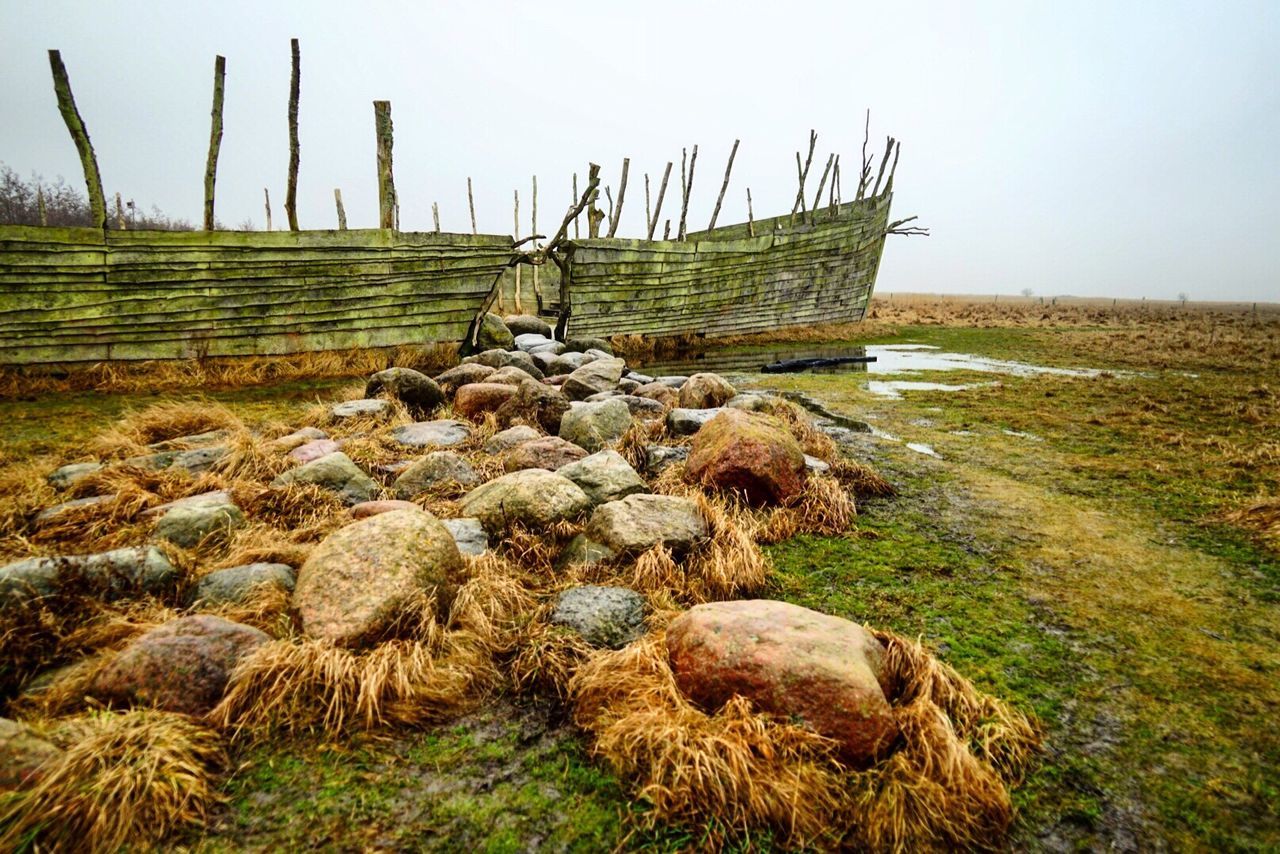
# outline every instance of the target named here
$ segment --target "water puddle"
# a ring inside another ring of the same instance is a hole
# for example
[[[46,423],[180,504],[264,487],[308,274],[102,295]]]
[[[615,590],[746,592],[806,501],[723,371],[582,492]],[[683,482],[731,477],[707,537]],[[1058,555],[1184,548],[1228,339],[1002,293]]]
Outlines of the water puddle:
[[[989,383],[971,384],[949,384],[920,381],[884,381],[872,380],[867,382],[867,390],[871,393],[881,397],[893,399],[901,399],[903,391],[932,391],[953,392],[962,391],[987,385]]]
[[[1094,377],[1101,374],[1102,370],[1085,368],[1057,368],[1007,360],[1001,360],[964,353],[946,352],[935,346],[919,344],[867,345],[865,355],[875,357],[877,361],[867,364],[868,373],[884,374],[911,373],[925,371],[941,371],[962,370],[1018,376],[1044,375]]]
[[[925,444],[912,442],[906,443],[905,447],[918,453],[929,456],[937,457],[940,455],[930,446]]]

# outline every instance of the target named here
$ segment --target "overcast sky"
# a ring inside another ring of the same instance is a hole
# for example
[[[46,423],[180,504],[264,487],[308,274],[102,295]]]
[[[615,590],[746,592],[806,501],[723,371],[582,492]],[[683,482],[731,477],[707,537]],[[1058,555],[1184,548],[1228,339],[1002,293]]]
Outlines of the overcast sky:
[[[108,190],[199,222],[214,55],[227,56],[225,130],[218,176],[217,217],[229,226],[264,223],[262,189],[270,188],[276,225],[284,222],[290,36],[302,39],[299,217],[302,228],[335,228],[332,190],[341,187],[352,228],[377,225],[372,100],[391,100],[395,127],[395,169],[403,230],[431,229],[431,203],[439,202],[444,230],[467,231],[466,176],[473,176],[481,231],[512,232],[512,190],[521,190],[522,233],[528,233],[530,176],[539,178],[539,231],[554,229],[570,200],[570,176],[594,160],[615,190],[624,155],[632,160],[620,235],[643,236],[645,171],[656,181],[668,159],[676,163],[663,214],[677,218],[680,147],[700,145],[689,227],[706,227],[733,139],[742,139],[720,223],[744,221],[749,186],[758,218],[790,211],[795,192],[794,152],[818,129],[817,172],[830,150],[841,153],[846,198],[855,184],[865,108],[871,108],[873,145],[882,149],[886,133],[904,141],[893,201],[895,218],[917,213],[932,237],[891,237],[877,287],[882,290],[1142,296],[1280,301],[1280,2],[858,3],[541,2],[501,3],[317,2],[119,3],[6,0],[0,8],[0,160],[19,171],[82,182],[76,153],[56,108],[46,50],[60,48]]]

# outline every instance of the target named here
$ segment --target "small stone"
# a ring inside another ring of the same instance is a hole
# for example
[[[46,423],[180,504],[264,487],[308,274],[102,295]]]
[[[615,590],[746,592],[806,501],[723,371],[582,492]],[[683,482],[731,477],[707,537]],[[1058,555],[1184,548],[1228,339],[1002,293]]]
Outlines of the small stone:
[[[330,411],[331,417],[336,420],[341,420],[353,418],[385,418],[390,417],[394,410],[393,404],[388,400],[366,398],[340,403],[332,407]]]
[[[592,452],[617,443],[632,425],[632,416],[625,402],[614,399],[596,402],[575,404],[562,418],[559,433],[560,437]]]
[[[509,349],[514,346],[514,337],[511,331],[505,324],[500,316],[487,312],[481,319],[480,327],[477,334],[477,343],[483,349]]]
[[[632,371],[626,373],[624,378],[636,383],[639,386],[646,385],[654,382],[654,377],[636,372]]]
[[[177,453],[172,459],[171,467],[183,469],[193,474],[200,474],[210,469],[230,451],[224,446],[198,448]]]
[[[746,393],[736,395],[724,403],[724,407],[757,412],[769,412],[777,398],[767,395]]]
[[[650,445],[645,447],[645,471],[651,475],[656,475],[669,466],[673,464],[687,460],[689,452],[688,446],[672,446]]]
[[[393,488],[395,495],[401,499],[409,499],[444,483],[455,483],[464,487],[474,486],[480,482],[480,477],[466,459],[451,451],[442,450],[429,453],[409,466],[396,478]]]
[[[240,508],[231,503],[216,504],[199,504],[175,507],[163,515],[157,523],[154,536],[185,548],[193,548],[208,540],[225,540],[233,529],[244,526],[245,518]]]
[[[563,416],[570,409],[570,402],[559,389],[527,377],[519,385],[515,395],[500,406],[495,414],[499,424],[506,426],[518,420],[536,424],[549,433],[558,433]]]
[[[500,454],[524,442],[540,438],[541,434],[535,428],[525,425],[517,425],[498,432],[484,445],[484,452],[491,454]]]
[[[541,318],[534,315],[519,314],[517,315],[509,315],[503,318],[503,322],[507,327],[517,338],[524,335],[538,335],[550,339],[553,335],[552,327]]]
[[[362,502],[351,507],[349,513],[354,520],[362,519],[388,512],[407,509],[412,510],[421,509],[419,506],[409,501],[397,499],[383,499]]]
[[[690,377],[682,376],[662,376],[654,378],[654,382],[664,385],[678,392]]]
[[[231,494],[225,490],[216,490],[182,498],[144,510],[138,515],[143,519],[161,516],[175,508],[227,504],[233,503]]]
[[[117,495],[107,495],[91,496],[60,503],[41,510],[35,517],[34,522],[36,526],[42,526],[56,521],[59,517],[68,512],[84,509],[116,501]]]
[[[451,419],[444,419],[426,422],[418,422],[396,428],[390,432],[392,439],[401,445],[411,448],[448,447],[463,443],[469,439],[472,433],[471,425],[463,421]]]
[[[528,373],[519,367],[514,365],[509,365],[496,371],[485,380],[486,383],[495,383],[518,386],[527,381],[537,382]]]
[[[595,337],[572,337],[565,340],[565,343],[568,349],[573,351],[586,352],[590,350],[598,350],[608,356],[613,356],[613,351],[611,345],[607,340]]]
[[[71,463],[60,467],[47,475],[46,479],[50,486],[58,490],[66,489],[88,476],[105,468],[102,463],[95,462]]]
[[[608,547],[590,539],[583,534],[579,534],[573,538],[557,560],[557,567],[564,568],[571,566],[592,566],[610,561],[617,557],[617,553]]]
[[[314,427],[305,427],[274,440],[269,445],[274,449],[286,452],[312,441],[330,438],[325,431]]]
[[[148,448],[160,451],[180,451],[213,444],[225,440],[230,433],[226,430],[219,429],[195,434],[190,434],[159,441],[149,444]]]
[[[551,617],[551,624],[566,626],[574,630],[593,646],[618,649],[644,634],[645,599],[630,588],[589,585],[567,589],[560,594]]]
[[[625,363],[620,359],[597,359],[571,372],[563,387],[564,394],[571,400],[582,400],[596,393],[615,390],[620,379]]]
[[[636,396],[655,401],[665,407],[675,407],[678,402],[678,392],[670,386],[655,382],[651,382],[637,387],[633,393]]]
[[[349,505],[354,505],[371,499],[378,491],[378,485],[367,475],[345,454],[338,451],[285,472],[272,481],[272,486],[282,486],[294,483],[305,483],[314,484],[334,491]]]
[[[810,473],[819,474],[824,474],[830,471],[830,465],[824,461],[811,455],[805,454],[804,459],[806,468]]]
[[[649,420],[661,418],[666,414],[667,408],[664,404],[656,400],[624,393],[616,398],[627,406],[633,417]]]
[[[709,409],[723,406],[737,394],[736,389],[719,375],[712,373],[698,373],[691,376],[682,386],[679,393],[679,407],[689,409]]]
[[[481,421],[485,412],[494,412],[504,403],[515,395],[517,388],[512,385],[487,382],[464,385],[456,393],[454,400],[454,408],[457,413],[474,421]]]
[[[404,403],[410,410],[422,413],[429,412],[444,403],[444,393],[435,381],[418,371],[406,368],[394,367],[372,374],[366,385],[365,394],[366,398],[374,398],[382,394],[388,394]]]
[[[672,434],[677,436],[690,435],[696,433],[707,423],[721,413],[722,409],[696,409],[676,408],[667,413],[667,427]]]
[[[483,381],[497,369],[493,367],[477,363],[464,363],[447,370],[434,378],[443,391],[450,394],[463,385]]]
[[[251,601],[261,593],[272,589],[288,592],[294,590],[295,574],[293,568],[285,564],[260,562],[223,569],[209,573],[199,580],[194,596],[194,604],[212,607],[223,605],[243,604]]]
[[[614,450],[603,450],[577,461],[563,466],[556,471],[574,482],[584,491],[594,504],[601,504],[621,499],[629,495],[649,491],[648,487],[626,460]]]
[[[607,503],[597,507],[584,531],[587,537],[620,553],[632,553],[644,551],[660,543],[672,551],[685,552],[708,536],[707,526],[693,501],[675,496],[644,494],[632,494],[620,500]]]
[[[295,448],[288,452],[288,457],[301,463],[305,463],[313,461],[341,449],[342,442],[325,438],[309,441]]]
[[[563,466],[586,457],[587,451],[576,445],[558,437],[545,436],[522,443],[508,451],[503,458],[503,466],[505,471],[511,472],[528,469],[540,469],[554,471]]]
[[[580,488],[566,477],[543,469],[532,468],[509,473],[484,484],[464,496],[459,505],[463,515],[479,519],[488,532],[498,532],[507,529],[512,523],[521,523],[535,530],[542,530],[557,522],[576,518],[590,508],[590,500]]]
[[[464,555],[475,556],[483,554],[488,548],[488,537],[480,521],[474,518],[442,519],[442,523],[453,537],[460,553]]]
[[[618,391],[625,394],[633,394],[635,390],[639,388],[641,384],[628,376],[624,376],[619,380],[618,387]]]
[[[545,371],[549,375],[570,374],[575,370],[584,366],[596,359],[581,352],[564,352],[553,360]]]

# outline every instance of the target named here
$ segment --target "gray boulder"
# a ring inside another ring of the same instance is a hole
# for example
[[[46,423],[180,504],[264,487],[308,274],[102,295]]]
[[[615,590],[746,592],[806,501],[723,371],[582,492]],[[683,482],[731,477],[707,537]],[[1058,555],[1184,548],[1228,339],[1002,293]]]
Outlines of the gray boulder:
[[[295,574],[293,568],[285,564],[271,563],[254,563],[214,571],[201,578],[196,587],[193,600],[196,605],[212,606],[241,604],[251,601],[255,595],[264,590],[273,589],[292,592],[295,582]]]
[[[514,342],[515,347],[520,350],[531,353],[536,349],[544,345],[555,343],[550,335],[544,335],[536,333],[525,333],[516,335]]]
[[[68,488],[84,478],[104,468],[102,463],[95,462],[71,463],[60,467],[47,475],[46,479],[50,486],[60,490]]]
[[[660,543],[675,552],[687,551],[708,535],[707,526],[693,501],[675,496],[644,494],[634,494],[597,507],[584,531],[585,536],[619,553],[633,553],[643,551]]]
[[[446,392],[452,392],[462,385],[483,381],[497,369],[487,365],[476,363],[463,363],[447,370],[435,377],[435,382]]]
[[[613,351],[611,345],[607,340],[601,338],[591,337],[569,337],[565,342],[568,349],[573,351],[586,352],[594,349],[602,352],[608,356],[613,356]]]
[[[479,519],[488,532],[499,532],[518,522],[536,530],[543,529],[557,522],[576,518],[591,507],[590,500],[580,487],[566,477],[544,469],[523,469],[499,477],[474,489],[460,501],[462,515]]]
[[[527,377],[518,387],[516,394],[498,407],[496,417],[500,425],[509,425],[518,420],[536,424],[549,433],[558,433],[564,414],[570,409],[570,402],[559,389]]]
[[[452,419],[442,419],[433,421],[419,422],[399,427],[391,431],[391,438],[407,448],[448,447],[461,444],[471,437],[473,427],[466,422]]]
[[[0,608],[22,605],[36,599],[52,596],[64,589],[89,592],[105,599],[115,599],[136,594],[157,594],[171,589],[182,575],[156,547],[132,547],[88,555],[31,558],[0,567]]]
[[[580,533],[572,539],[557,560],[557,566],[562,569],[571,566],[592,566],[610,561],[617,557],[617,553],[609,547],[594,541]]]
[[[484,452],[491,454],[500,454],[525,442],[537,439],[542,435],[535,428],[525,425],[517,425],[498,432],[484,445]]]
[[[719,375],[714,373],[705,372],[692,375],[682,386],[679,393],[679,407],[690,409],[709,409],[723,406],[738,393],[736,389]]]
[[[445,397],[440,387],[435,381],[418,371],[406,368],[393,367],[371,375],[366,385],[365,392],[366,398],[374,398],[382,394],[387,394],[401,401],[412,410],[418,412],[429,412],[444,403]]]
[[[295,483],[313,484],[335,491],[347,505],[353,505],[370,500],[378,491],[377,484],[354,463],[345,453],[335,452],[285,472],[272,481],[272,486],[282,486]]]
[[[538,335],[550,339],[553,335],[552,327],[543,319],[534,315],[522,314],[518,315],[507,315],[503,320],[508,329],[517,337],[524,335]]]
[[[572,371],[561,389],[570,400],[582,400],[597,393],[616,390],[625,364],[622,359],[597,359]]]
[[[565,590],[559,596],[551,616],[552,624],[565,626],[574,630],[593,646],[618,649],[644,634],[645,599],[630,588],[588,585]]]
[[[630,394],[619,395],[616,399],[624,403],[634,417],[646,419],[654,419],[663,417],[667,410],[665,406],[657,400]]]
[[[575,370],[597,359],[580,352],[565,352],[554,359],[546,370],[547,375],[570,374]]]
[[[460,553],[464,555],[476,556],[484,553],[488,548],[488,537],[480,520],[473,518],[442,519],[443,524],[453,537]]]
[[[583,459],[561,467],[557,472],[577,484],[596,505],[618,500],[629,495],[649,491],[647,485],[621,455],[613,450],[602,450]]]
[[[174,507],[163,515],[156,524],[155,535],[158,539],[165,540],[185,548],[192,548],[207,540],[224,540],[235,529],[244,525],[245,517],[239,507],[231,502],[215,504],[196,504]]]
[[[313,441],[328,439],[328,434],[324,431],[314,427],[305,427],[270,442],[272,448],[283,452],[287,452]]]
[[[231,493],[225,490],[216,490],[208,492],[192,495],[146,509],[139,514],[140,518],[149,518],[161,516],[176,508],[226,504],[233,503]]]
[[[654,378],[655,382],[665,385],[677,391],[679,391],[689,377],[685,376],[662,376]]]
[[[354,418],[385,418],[390,416],[394,410],[393,404],[388,400],[367,398],[339,403],[331,408],[330,415],[335,420],[342,420]]]
[[[617,399],[609,399],[604,401],[575,403],[561,418],[559,436],[591,452],[597,451],[620,440],[633,423],[630,411],[625,402]]]
[[[481,319],[477,337],[478,346],[484,349],[509,349],[514,346],[514,336],[500,316],[487,312]]]
[[[645,447],[645,472],[651,475],[656,475],[669,466],[678,462],[687,461],[691,449],[687,446],[672,446],[650,445]]]
[[[402,471],[394,482],[393,490],[397,498],[405,500],[446,482],[455,482],[465,487],[473,486],[480,482],[480,477],[467,460],[452,451],[443,450],[429,453]]]
[[[667,415],[667,429],[674,435],[692,435],[721,412],[721,408],[701,409],[674,408]]]
[[[230,451],[224,446],[198,448],[179,452],[171,460],[170,467],[183,469],[193,474],[200,474],[210,469]]]

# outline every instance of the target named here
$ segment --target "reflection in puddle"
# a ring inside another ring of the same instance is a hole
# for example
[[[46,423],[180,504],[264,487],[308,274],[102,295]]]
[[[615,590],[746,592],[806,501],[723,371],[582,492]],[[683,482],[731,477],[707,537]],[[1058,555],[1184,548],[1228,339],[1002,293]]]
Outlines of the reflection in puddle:
[[[987,383],[958,385],[919,381],[882,381],[872,380],[867,383],[867,389],[870,393],[883,397],[895,399],[900,399],[903,391],[932,391],[957,392],[990,384]]]
[[[930,446],[922,443],[906,443],[905,447],[911,450],[925,455],[937,457],[939,456],[935,450]]]
[[[1012,361],[995,359],[964,353],[945,352],[931,345],[904,344],[865,347],[866,355],[875,357],[876,361],[868,365],[868,372],[883,374],[934,371],[963,370],[1023,376],[1042,374],[1089,377],[1097,376],[1102,372],[1096,369],[1074,368],[1055,368]]]

